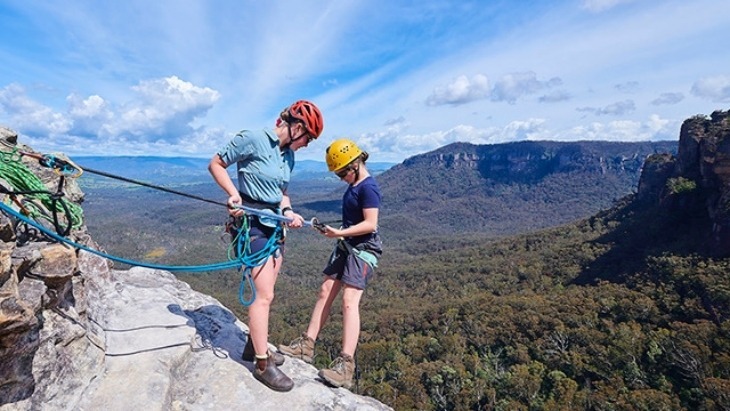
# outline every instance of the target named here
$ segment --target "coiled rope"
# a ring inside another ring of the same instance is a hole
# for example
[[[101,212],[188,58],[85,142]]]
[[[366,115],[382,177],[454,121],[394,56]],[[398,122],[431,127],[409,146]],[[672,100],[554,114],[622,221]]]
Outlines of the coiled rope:
[[[68,234],[72,228],[79,228],[83,222],[83,211],[80,206],[63,198],[63,184],[65,175],[61,174],[57,193],[50,193],[44,184],[21,160],[21,154],[15,149],[11,152],[0,151],[0,175],[7,183],[13,187],[13,192],[2,187],[1,191],[7,194],[18,194],[32,199],[18,204],[26,214],[37,220],[42,219],[53,222],[58,232]],[[58,216],[59,212],[63,213],[68,219],[66,228],[61,228]],[[37,200],[51,213],[52,217],[39,208],[38,204],[31,200]]]
[[[249,227],[250,223],[249,216],[243,215],[241,222],[241,226],[237,228],[237,233],[229,248],[229,253],[228,258],[233,259],[232,252],[242,261],[241,272],[241,280],[239,290],[239,300],[243,306],[250,306],[256,298],[256,290],[252,274],[253,268],[260,266],[266,262],[270,256],[275,255],[279,251],[283,234],[283,230],[281,224],[277,224],[274,231],[265,244],[259,251],[252,254],[250,248],[251,240]],[[251,290],[250,298],[245,298],[246,284]]]

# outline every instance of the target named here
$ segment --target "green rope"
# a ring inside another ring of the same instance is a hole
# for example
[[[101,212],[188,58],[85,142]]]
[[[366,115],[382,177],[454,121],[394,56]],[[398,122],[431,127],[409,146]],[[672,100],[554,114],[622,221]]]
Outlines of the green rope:
[[[21,156],[14,147],[13,152],[8,152],[0,151],[0,178],[4,179],[7,183],[11,185],[13,190],[20,192],[26,197],[37,200],[50,211],[54,211],[62,214],[66,213],[63,206],[64,204],[68,210],[68,215],[71,220],[71,224],[73,228],[79,228],[83,222],[83,210],[79,205],[61,198],[54,198],[52,194],[43,183],[21,160]],[[27,209],[34,219],[42,218],[47,220],[52,221],[48,214],[40,212],[34,206]]]

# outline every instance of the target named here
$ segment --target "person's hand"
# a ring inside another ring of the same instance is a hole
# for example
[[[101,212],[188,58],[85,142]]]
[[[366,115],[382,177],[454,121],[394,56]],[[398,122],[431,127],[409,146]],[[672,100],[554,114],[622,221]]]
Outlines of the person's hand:
[[[242,201],[241,196],[237,194],[229,197],[227,203],[228,207],[228,211],[231,216],[238,217],[242,216],[244,212],[240,207],[242,205]]]
[[[291,221],[287,223],[287,226],[291,228],[300,228],[303,226],[304,222],[304,218],[300,215],[292,211],[287,211],[284,216],[291,219]]]
[[[343,237],[342,232],[342,230],[338,229],[336,229],[328,225],[324,226],[324,231],[321,231],[323,235],[324,235],[329,238],[334,238]]]

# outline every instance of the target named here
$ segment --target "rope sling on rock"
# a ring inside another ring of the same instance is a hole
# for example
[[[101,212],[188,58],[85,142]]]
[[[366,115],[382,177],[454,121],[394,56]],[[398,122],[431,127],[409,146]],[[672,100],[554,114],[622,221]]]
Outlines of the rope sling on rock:
[[[14,146],[11,153],[0,151],[0,177],[13,187],[13,191],[0,184],[0,193],[6,194],[21,211],[17,211],[4,202],[0,202],[0,211],[21,222],[38,230],[49,238],[107,259],[130,265],[175,272],[203,272],[233,268],[241,270],[242,277],[239,292],[239,300],[245,306],[250,306],[256,298],[255,284],[252,275],[252,269],[265,263],[269,257],[278,252],[283,236],[283,225],[294,220],[267,210],[260,210],[244,206],[237,207],[244,211],[243,223],[232,242],[231,247],[235,247],[235,259],[229,251],[229,261],[204,265],[172,266],[135,261],[114,256],[73,241],[67,238],[72,228],[79,228],[82,224],[82,210],[80,206],[64,199],[62,190],[65,177],[78,177],[84,171],[72,162],[48,155],[42,155],[19,151]],[[251,253],[250,246],[249,219],[252,215],[265,221],[275,222],[275,229],[264,247],[259,252]],[[20,161],[23,155],[36,158],[40,164],[53,169],[60,177],[57,194],[49,192],[41,181]],[[141,185],[227,207],[227,204],[149,184],[88,169],[87,171]],[[18,195],[38,198],[46,208],[52,212],[55,232],[39,223],[38,218],[48,219],[48,215],[41,210],[33,200],[18,199]],[[309,221],[305,221],[303,225],[322,229],[323,225],[314,218]],[[66,217],[67,223],[66,227],[61,227],[57,214],[62,211]],[[245,298],[247,284],[251,287],[250,298]]]

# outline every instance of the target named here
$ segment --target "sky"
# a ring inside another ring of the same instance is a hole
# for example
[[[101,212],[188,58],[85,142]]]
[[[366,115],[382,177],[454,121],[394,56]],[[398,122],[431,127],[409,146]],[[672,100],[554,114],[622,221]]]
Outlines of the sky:
[[[580,140],[629,141],[677,140],[684,119],[730,108],[730,53],[725,45],[730,35],[730,2],[715,0],[419,0],[323,0],[319,1],[189,0],[62,1],[0,0],[0,125],[18,132],[20,142],[39,152],[64,153],[70,156],[105,155],[183,156],[211,158],[238,130],[272,128],[281,110],[300,98],[316,103],[324,115],[324,131],[320,138],[297,152],[297,159],[323,160],[326,147],[337,138],[350,138],[370,154],[371,161],[398,162],[457,141],[484,145],[527,140],[575,141]]]

